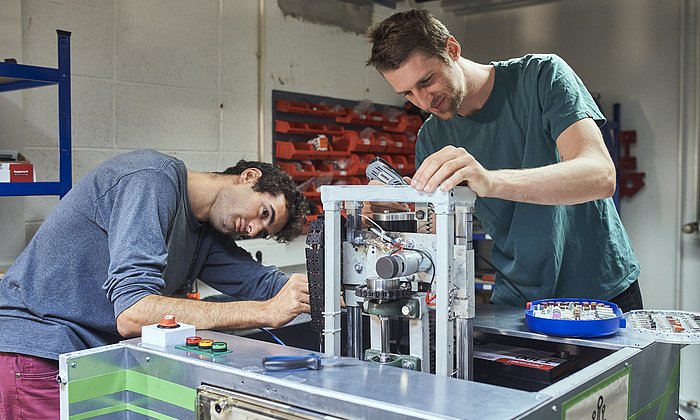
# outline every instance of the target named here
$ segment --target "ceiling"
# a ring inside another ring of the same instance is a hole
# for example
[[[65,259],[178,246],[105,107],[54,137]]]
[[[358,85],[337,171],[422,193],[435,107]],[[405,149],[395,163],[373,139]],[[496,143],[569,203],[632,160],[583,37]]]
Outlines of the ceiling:
[[[547,3],[561,0],[441,0],[441,5],[442,9],[449,13],[459,16],[469,15],[493,11],[509,9],[539,4]],[[373,5],[379,5],[391,8],[396,8],[397,3],[403,2],[401,0],[338,0],[342,2],[353,4],[360,6]],[[413,3],[424,3],[438,0],[413,0]]]

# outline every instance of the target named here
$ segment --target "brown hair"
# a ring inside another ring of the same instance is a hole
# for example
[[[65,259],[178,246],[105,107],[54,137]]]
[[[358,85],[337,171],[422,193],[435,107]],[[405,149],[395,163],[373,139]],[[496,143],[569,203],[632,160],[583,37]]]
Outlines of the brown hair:
[[[445,49],[450,33],[444,25],[427,11],[414,9],[396,13],[383,21],[368,28],[366,35],[373,45],[370,58],[366,61],[366,66],[373,66],[381,73],[397,69],[415,52],[421,52],[429,58],[438,57],[448,60]]]

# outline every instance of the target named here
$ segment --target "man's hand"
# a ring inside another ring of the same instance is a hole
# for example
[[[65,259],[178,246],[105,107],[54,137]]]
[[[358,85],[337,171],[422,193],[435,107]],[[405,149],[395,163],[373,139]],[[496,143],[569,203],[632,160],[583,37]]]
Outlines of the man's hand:
[[[301,313],[310,313],[310,300],[307,275],[295,273],[288,280],[281,290],[271,299],[265,302],[266,312],[265,316],[268,320],[269,326],[275,328],[282,327],[292,320]]]
[[[432,193],[439,185],[441,191],[446,191],[460,184],[469,186],[479,197],[488,197],[492,188],[492,182],[489,171],[484,168],[476,159],[463,148],[457,148],[450,145],[427,157],[416,172],[410,184],[417,190]]]

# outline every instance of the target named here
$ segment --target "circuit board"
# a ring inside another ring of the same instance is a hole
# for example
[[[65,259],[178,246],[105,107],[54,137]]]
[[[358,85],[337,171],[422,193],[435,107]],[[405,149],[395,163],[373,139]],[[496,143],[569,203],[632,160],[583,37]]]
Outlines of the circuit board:
[[[614,318],[617,316],[610,304],[604,303],[597,301],[557,301],[551,300],[533,304],[531,308],[533,317],[557,320],[598,320]]]
[[[569,298],[554,298],[550,299],[538,300],[529,303],[525,312],[526,324],[531,331],[551,335],[569,337],[598,337],[615,334],[624,324],[621,311],[617,305],[611,302],[591,299]]]
[[[691,312],[679,311],[657,310],[635,310],[624,314],[627,323],[626,331],[629,335],[640,336],[657,341],[676,343],[700,344],[700,314]]]

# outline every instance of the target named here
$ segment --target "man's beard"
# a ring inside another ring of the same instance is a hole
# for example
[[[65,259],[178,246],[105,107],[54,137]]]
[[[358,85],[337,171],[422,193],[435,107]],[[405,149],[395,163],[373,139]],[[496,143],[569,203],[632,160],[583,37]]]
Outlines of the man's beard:
[[[447,97],[448,105],[446,113],[432,114],[437,118],[441,120],[449,120],[453,118],[457,115],[460,108],[463,102],[464,98],[463,90],[459,89],[456,89]]]

